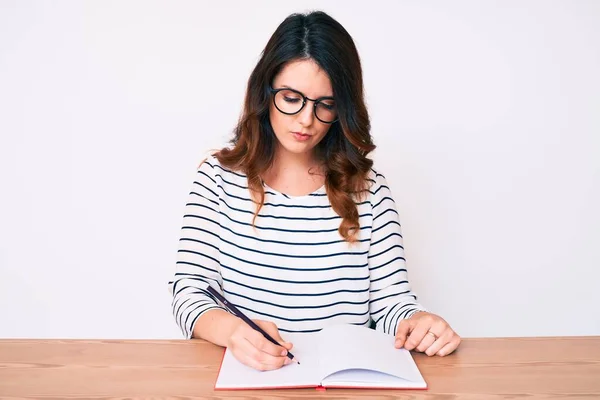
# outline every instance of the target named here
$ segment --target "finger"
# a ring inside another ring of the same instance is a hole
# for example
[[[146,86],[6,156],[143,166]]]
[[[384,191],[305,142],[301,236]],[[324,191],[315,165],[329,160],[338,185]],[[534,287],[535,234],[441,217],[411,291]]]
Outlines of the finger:
[[[239,359],[246,364],[258,370],[263,371],[272,370],[280,368],[283,366],[287,357],[283,356],[274,356],[258,349],[248,340],[243,340],[236,349],[239,355]]]
[[[432,331],[427,331],[425,335],[421,341],[415,348],[415,350],[419,352],[423,352],[436,342],[436,337],[434,337],[430,332]]]
[[[249,330],[245,336],[246,340],[251,343],[254,347],[260,351],[268,354],[272,356],[284,356],[288,353],[286,348],[272,343],[265,337],[259,332],[255,330],[248,326]]]
[[[276,341],[282,346],[288,350],[290,350],[293,346],[292,342],[287,342],[281,337],[277,325],[269,321],[257,320],[256,323],[268,334]]]
[[[243,364],[249,367],[253,368],[257,370],[266,370],[266,366],[264,366],[250,355],[252,346],[243,338],[241,341],[233,343],[229,347],[233,354],[235,358]]]
[[[440,339],[449,328],[447,324],[443,321],[436,322],[429,328],[421,342],[416,346],[416,350],[420,352],[424,352],[431,346]],[[447,337],[452,335],[446,335]]]
[[[260,371],[268,371],[275,370],[280,368],[285,365],[289,363],[285,361],[278,363],[268,363],[262,362],[244,353],[241,357],[237,357],[239,361],[248,366]],[[285,358],[286,361],[290,359]]]
[[[432,356],[438,353],[438,351],[451,341],[455,333],[450,329],[448,329],[441,334],[435,342],[428,347],[424,351],[428,356]]]
[[[397,328],[395,344],[395,348],[401,348],[405,343],[409,333],[410,333],[411,328],[412,324],[411,320],[402,319],[399,324]]]
[[[441,356],[445,356],[450,354],[456,350],[456,349],[459,345],[461,340],[459,336],[455,335],[450,342],[440,349],[437,353],[437,355]]]
[[[404,346],[408,350],[412,350],[416,348],[422,341],[427,333],[427,332],[431,327],[431,321],[427,318],[424,317],[419,319],[414,328],[408,337]]]

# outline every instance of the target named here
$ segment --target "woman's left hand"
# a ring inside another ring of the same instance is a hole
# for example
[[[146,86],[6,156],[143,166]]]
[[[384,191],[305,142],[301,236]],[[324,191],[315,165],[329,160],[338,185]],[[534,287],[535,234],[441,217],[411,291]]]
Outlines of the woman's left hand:
[[[451,353],[459,346],[461,339],[453,330],[446,321],[437,315],[425,312],[417,312],[408,319],[401,320],[398,326],[396,336],[395,347],[399,348],[403,347],[408,350],[416,349],[416,351],[425,353],[429,356],[437,355],[441,356],[445,356]]]

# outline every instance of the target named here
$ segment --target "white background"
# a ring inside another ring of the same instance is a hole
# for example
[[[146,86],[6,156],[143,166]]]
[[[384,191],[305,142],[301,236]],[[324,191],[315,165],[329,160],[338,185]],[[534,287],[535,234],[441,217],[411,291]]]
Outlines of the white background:
[[[402,220],[410,278],[422,304],[447,319],[462,336],[600,335],[600,155],[600,1],[401,1],[397,2],[247,1],[153,1],[0,1],[0,337],[75,338],[181,338],[171,313],[166,283],[174,265],[185,201],[197,166],[208,150],[225,145],[240,113],[247,79],[271,33],[289,13],[320,8],[339,20],[354,37],[362,59],[367,100],[372,119],[372,133],[378,147],[373,156],[377,167],[388,177]]]

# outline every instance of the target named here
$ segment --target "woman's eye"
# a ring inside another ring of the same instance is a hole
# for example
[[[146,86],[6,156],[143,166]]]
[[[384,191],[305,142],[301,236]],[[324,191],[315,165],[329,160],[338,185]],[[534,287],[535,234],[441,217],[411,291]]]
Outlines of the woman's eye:
[[[285,97],[284,95],[284,100],[289,103],[296,103],[301,100],[299,98],[295,98]]]
[[[335,105],[333,104],[329,104],[322,102],[320,102],[319,105],[320,106],[328,110],[333,110],[335,109]]]

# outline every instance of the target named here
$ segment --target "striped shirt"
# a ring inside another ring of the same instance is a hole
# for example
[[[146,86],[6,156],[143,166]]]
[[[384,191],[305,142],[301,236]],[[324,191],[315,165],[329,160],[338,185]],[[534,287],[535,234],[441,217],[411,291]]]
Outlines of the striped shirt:
[[[186,338],[191,338],[195,322],[205,311],[221,307],[204,288],[209,284],[219,291],[250,318],[274,321],[281,332],[316,332],[329,325],[344,323],[369,326],[375,320],[377,330],[395,334],[398,321],[424,309],[417,301],[408,281],[398,213],[385,177],[374,170],[369,171],[369,194],[357,203],[360,229],[357,243],[351,244],[343,240],[338,231],[341,219],[331,206],[324,187],[304,196],[292,196],[281,193],[265,185],[265,203],[252,226],[255,208],[245,175],[223,167],[212,155],[199,166],[186,206],[174,275],[169,285],[173,296],[172,308],[175,319]]]

